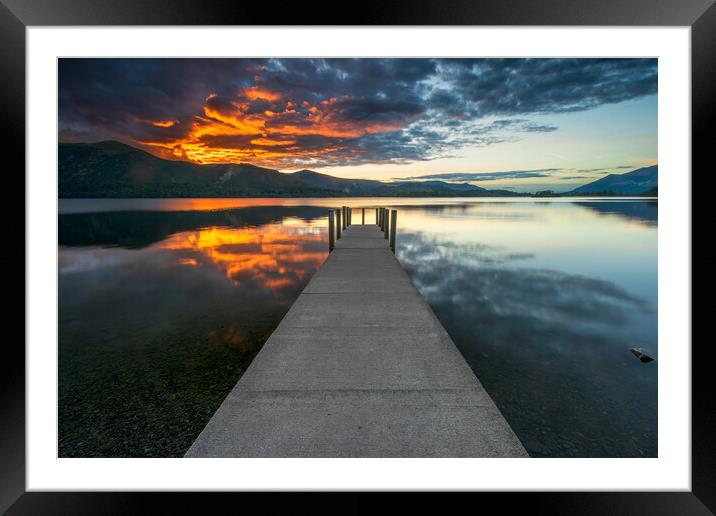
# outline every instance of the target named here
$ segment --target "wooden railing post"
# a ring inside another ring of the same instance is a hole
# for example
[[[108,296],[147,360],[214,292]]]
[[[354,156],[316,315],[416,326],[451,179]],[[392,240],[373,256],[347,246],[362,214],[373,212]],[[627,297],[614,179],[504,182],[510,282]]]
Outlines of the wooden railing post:
[[[337,234],[337,239],[341,239],[342,225],[342,210],[340,209],[335,210],[335,211],[337,218],[336,226]]]
[[[365,225],[365,208],[362,208],[362,225]]]
[[[328,214],[329,248],[329,253],[333,250],[335,246],[334,223],[334,210],[330,209]]]
[[[395,253],[396,245],[396,234],[397,214],[397,210],[392,210],[391,215],[390,240],[390,247],[393,253]]]
[[[379,210],[377,207],[375,210],[375,224],[378,225],[379,225]]]
[[[385,211],[385,221],[384,234],[384,238],[387,239],[389,238],[390,218],[390,210],[386,208]]]

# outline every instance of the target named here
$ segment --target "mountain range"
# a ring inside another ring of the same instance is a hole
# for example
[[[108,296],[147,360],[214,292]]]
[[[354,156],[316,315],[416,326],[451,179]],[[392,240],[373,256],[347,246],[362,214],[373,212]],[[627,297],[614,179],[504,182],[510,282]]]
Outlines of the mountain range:
[[[341,178],[308,170],[291,173],[283,173],[276,170],[247,164],[196,164],[188,162],[162,159],[147,152],[116,141],[105,141],[96,143],[60,143],[58,150],[59,198],[151,198],[174,197],[324,197],[349,196],[434,197],[485,197],[526,195],[504,190],[492,190],[466,183],[451,183],[440,181],[406,181],[384,182],[372,180]],[[611,175],[574,190],[570,194],[595,194],[606,187],[611,193],[626,194],[642,193],[650,188],[656,188],[656,166],[617,176]],[[654,168],[653,172],[639,172]],[[643,185],[645,189],[639,190],[637,185]]]
[[[593,182],[583,185],[563,195],[587,195],[591,194],[606,195],[610,194],[625,195],[651,195],[656,196],[658,192],[658,165],[640,168],[624,174],[610,174]]]

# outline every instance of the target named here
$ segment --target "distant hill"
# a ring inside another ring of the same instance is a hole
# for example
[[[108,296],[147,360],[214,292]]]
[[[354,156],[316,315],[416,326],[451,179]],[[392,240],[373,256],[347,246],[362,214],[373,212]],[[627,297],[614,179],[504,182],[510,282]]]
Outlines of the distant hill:
[[[487,191],[487,189],[474,185],[467,183],[450,183],[442,181],[432,180],[428,181],[422,181],[421,184],[424,185],[440,187],[448,188],[448,189],[460,191]],[[410,183],[415,184],[415,182],[400,182],[396,184],[408,184]]]
[[[313,187],[288,174],[284,174],[275,170],[244,164],[200,165],[182,161],[164,160],[142,150],[114,141],[105,141],[97,143],[60,143],[58,151],[59,196],[63,198],[148,197],[191,197],[298,196],[326,195],[325,190]]]
[[[457,196],[515,195],[510,192],[499,190],[489,190],[466,183],[449,183],[441,181],[408,181],[386,182],[371,180],[340,178],[308,170],[302,170],[293,174],[309,185],[346,195],[363,196]]]
[[[514,196],[518,194],[503,190],[489,190],[465,183],[455,184],[438,181],[406,181],[389,183],[370,180],[340,178],[308,170],[304,170],[291,174],[247,164],[229,164],[201,165],[183,161],[164,160],[144,151],[116,141],[105,141],[96,143],[60,143],[58,150],[59,198],[146,198],[179,197],[297,197],[356,196],[437,197],[475,196]]]
[[[582,195],[593,194],[604,195],[608,194],[625,195],[651,195],[648,193],[653,191],[656,196],[658,184],[658,165],[648,167],[640,168],[624,174],[610,174],[600,179],[577,188],[562,195]]]
[[[381,188],[371,195],[390,196],[420,197],[429,196],[452,197],[492,197],[519,196],[524,194],[519,194],[505,190],[490,190],[464,183],[460,184],[449,183],[440,181],[400,181],[402,182],[384,183],[382,188]]]
[[[297,177],[303,182],[314,187],[343,193],[356,195],[365,193],[367,191],[374,190],[382,187],[384,183],[374,180],[346,179],[324,174],[309,170],[302,170],[292,174],[293,176]]]

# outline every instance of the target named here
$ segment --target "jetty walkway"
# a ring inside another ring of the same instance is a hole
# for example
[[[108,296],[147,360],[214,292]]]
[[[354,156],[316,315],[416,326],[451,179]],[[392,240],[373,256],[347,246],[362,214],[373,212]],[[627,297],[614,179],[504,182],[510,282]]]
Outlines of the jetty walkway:
[[[344,211],[341,237],[332,241],[332,251],[186,454],[186,457],[524,457],[528,454],[390,249],[395,240],[395,214],[390,240],[385,225],[345,224],[353,218]]]

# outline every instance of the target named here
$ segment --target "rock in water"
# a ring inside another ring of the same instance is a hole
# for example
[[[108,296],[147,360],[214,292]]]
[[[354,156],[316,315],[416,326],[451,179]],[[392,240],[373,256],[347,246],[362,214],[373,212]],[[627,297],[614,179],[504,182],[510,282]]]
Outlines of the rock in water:
[[[643,352],[642,348],[630,348],[630,351],[642,362],[649,362],[654,360],[654,358]]]

